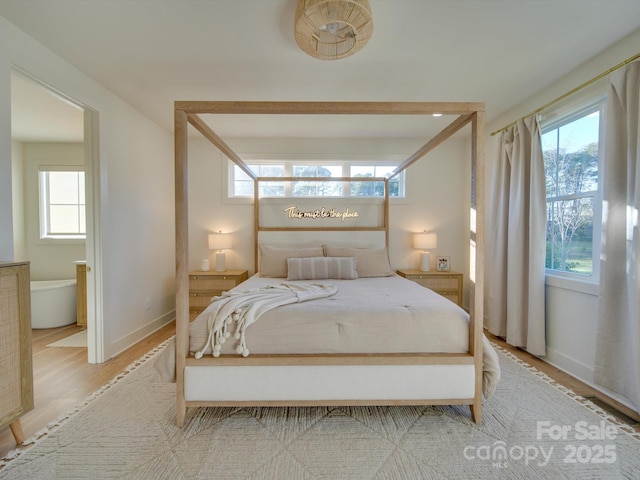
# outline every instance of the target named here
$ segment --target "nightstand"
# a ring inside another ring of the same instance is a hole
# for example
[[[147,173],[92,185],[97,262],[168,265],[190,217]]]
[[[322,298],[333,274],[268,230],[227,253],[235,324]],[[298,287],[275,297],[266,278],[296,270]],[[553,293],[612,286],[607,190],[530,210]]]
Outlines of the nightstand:
[[[463,273],[452,271],[429,271],[425,272],[417,270],[411,270],[405,269],[403,270],[396,270],[398,274],[423,286],[430,289],[443,296],[462,307],[462,293]]]
[[[248,272],[245,270],[227,270],[222,272],[212,271],[193,271],[189,273],[189,313],[190,321],[196,318],[211,302],[212,297],[218,296],[245,281],[248,277]]]

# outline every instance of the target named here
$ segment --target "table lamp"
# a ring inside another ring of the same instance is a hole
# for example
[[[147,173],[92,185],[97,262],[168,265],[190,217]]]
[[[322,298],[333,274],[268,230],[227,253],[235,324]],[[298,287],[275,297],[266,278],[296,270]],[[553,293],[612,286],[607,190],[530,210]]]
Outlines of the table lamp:
[[[210,250],[217,250],[216,257],[216,271],[221,272],[226,271],[225,262],[225,254],[223,250],[232,248],[232,242],[231,235],[218,232],[219,233],[208,234],[208,245]]]
[[[413,248],[417,249],[422,250],[420,264],[420,271],[430,271],[430,255],[428,250],[432,249],[437,248],[437,234],[433,233],[427,233],[426,231],[422,233],[418,233],[413,235]]]

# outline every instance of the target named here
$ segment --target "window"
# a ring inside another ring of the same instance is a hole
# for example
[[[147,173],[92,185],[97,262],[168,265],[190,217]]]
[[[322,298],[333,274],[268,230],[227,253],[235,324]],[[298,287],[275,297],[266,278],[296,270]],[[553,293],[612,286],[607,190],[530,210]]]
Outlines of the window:
[[[320,163],[312,162],[289,161],[285,162],[261,161],[248,164],[249,168],[259,177],[386,177],[400,164],[392,162],[381,164],[370,162],[324,162]],[[384,182],[345,182],[337,181],[326,181],[260,182],[260,196],[364,196],[384,196]],[[229,180],[230,190],[229,197],[253,197],[253,181],[236,165],[230,162],[233,168],[229,168]],[[404,172],[389,181],[389,197],[404,197]]]
[[[231,184],[233,187],[231,196],[244,197],[253,197],[254,193],[254,182],[247,174],[236,165],[232,164],[234,169],[230,169],[233,176]],[[258,177],[284,177],[285,168],[283,164],[253,164],[248,166]],[[284,196],[285,188],[285,182],[261,182],[260,187],[260,196]]]
[[[85,210],[85,181],[84,172],[77,170],[77,167],[70,167],[73,169],[43,167],[39,172],[40,206],[40,238],[76,239],[86,237]]]
[[[350,177],[385,177],[391,174],[396,166],[380,165],[358,165],[351,166]],[[384,184],[381,182],[351,182],[351,196],[384,196]],[[400,197],[400,176],[395,176],[389,183],[389,197]]]
[[[342,183],[338,181],[334,182],[325,181],[321,182],[303,182],[297,181],[292,183],[291,190],[291,196],[342,196],[343,192]],[[294,164],[292,170],[292,177],[338,177],[342,176],[342,165],[330,165]]]
[[[597,278],[600,241],[601,199],[599,188],[599,163],[601,156],[601,129],[600,120],[603,116],[604,102],[598,102],[576,111],[542,127],[542,144],[545,168],[547,213],[546,230],[546,270],[566,274]]]

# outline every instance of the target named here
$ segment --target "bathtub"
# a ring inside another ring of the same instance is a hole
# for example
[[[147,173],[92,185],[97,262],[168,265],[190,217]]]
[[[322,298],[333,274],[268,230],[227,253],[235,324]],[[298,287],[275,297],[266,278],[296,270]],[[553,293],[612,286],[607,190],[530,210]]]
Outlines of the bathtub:
[[[31,324],[33,329],[43,329],[54,328],[76,323],[76,279],[71,279],[67,280],[31,281]]]

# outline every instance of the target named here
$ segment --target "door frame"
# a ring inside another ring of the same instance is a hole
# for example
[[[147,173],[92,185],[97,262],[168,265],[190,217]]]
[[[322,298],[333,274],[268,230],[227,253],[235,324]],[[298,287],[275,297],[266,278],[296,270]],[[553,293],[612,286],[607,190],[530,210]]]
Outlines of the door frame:
[[[32,82],[36,85],[47,90],[64,102],[70,103],[83,111],[83,133],[85,185],[86,223],[86,233],[85,246],[87,265],[87,352],[88,363],[103,363],[105,359],[104,349],[103,292],[103,271],[101,235],[101,182],[99,136],[99,112],[17,66],[13,65],[11,69],[12,73],[19,75]]]

